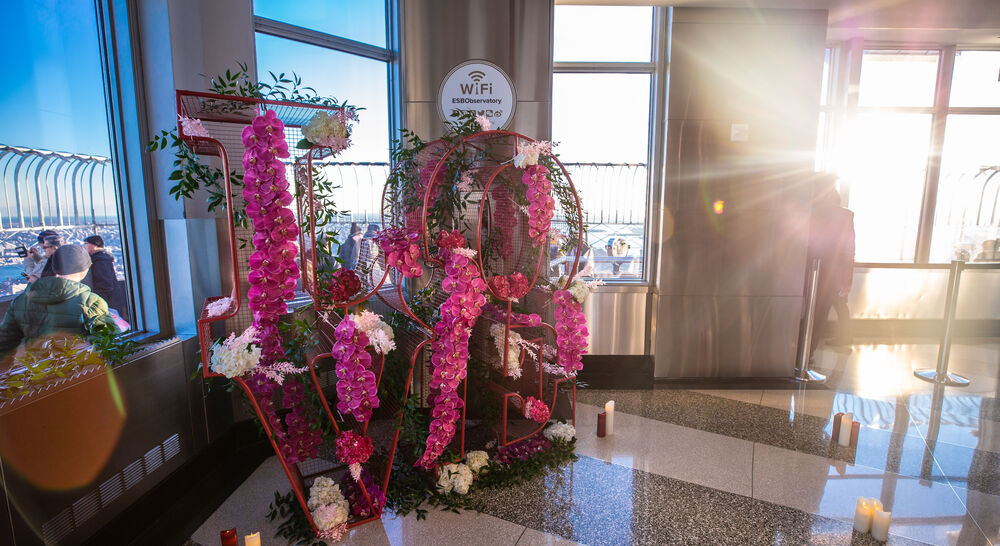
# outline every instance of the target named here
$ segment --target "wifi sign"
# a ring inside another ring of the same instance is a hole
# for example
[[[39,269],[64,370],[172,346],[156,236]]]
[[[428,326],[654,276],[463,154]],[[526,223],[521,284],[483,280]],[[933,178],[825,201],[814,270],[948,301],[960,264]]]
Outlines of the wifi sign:
[[[468,60],[457,65],[451,69],[441,83],[438,94],[438,111],[442,120],[448,120],[462,112],[484,116],[490,120],[493,128],[505,128],[511,121],[516,105],[516,91],[508,75],[498,66],[483,60]]]
[[[482,80],[487,76],[484,72],[477,70],[473,70],[467,74],[472,83],[460,83],[459,85],[462,93],[466,95],[482,95],[487,94],[492,95],[493,91],[493,83],[482,83]]]

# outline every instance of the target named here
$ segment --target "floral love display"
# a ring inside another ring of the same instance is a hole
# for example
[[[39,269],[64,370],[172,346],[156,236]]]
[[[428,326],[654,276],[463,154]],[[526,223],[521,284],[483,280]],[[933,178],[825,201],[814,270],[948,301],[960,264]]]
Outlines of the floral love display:
[[[348,148],[357,110],[318,101],[292,119],[311,119],[302,126],[303,140],[290,151],[286,138],[290,132],[276,113],[265,107],[242,132],[243,156],[242,198],[252,255],[233,268],[247,272],[248,291],[208,301],[202,315],[206,323],[233,319],[245,294],[253,325],[205,347],[206,376],[224,375],[245,390],[293,486],[290,493],[277,495],[271,517],[284,519],[280,532],[290,541],[342,540],[351,527],[381,517],[384,507],[402,515],[426,502],[448,509],[473,506],[467,495],[478,488],[503,487],[572,460],[575,441],[573,394],[588,342],[583,302],[591,287],[573,278],[581,252],[587,247],[580,201],[551,144],[506,131],[492,131],[488,123],[470,116],[451,123],[444,139],[426,143],[409,132],[393,154],[396,163],[385,185],[382,222],[363,237],[362,249],[382,261],[369,269],[340,267],[339,260],[321,260],[318,245],[346,223],[336,220],[324,228],[314,215],[313,177],[328,165],[312,163]],[[186,112],[178,121],[185,138],[211,139],[200,120]],[[301,288],[309,292],[313,302],[289,314],[289,302],[300,288],[300,260],[306,271]],[[298,469],[312,466],[315,458],[330,460],[316,478]],[[199,322],[199,337],[211,335]],[[285,173],[295,173],[294,188]],[[553,278],[563,271],[571,278]]]

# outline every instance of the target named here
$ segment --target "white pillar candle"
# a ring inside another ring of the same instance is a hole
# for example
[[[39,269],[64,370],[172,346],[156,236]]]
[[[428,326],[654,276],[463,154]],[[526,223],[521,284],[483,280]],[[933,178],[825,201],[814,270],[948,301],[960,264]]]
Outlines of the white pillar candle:
[[[872,506],[873,506],[873,510],[883,511],[883,505],[880,500],[874,498],[870,498],[869,501]]]
[[[856,507],[854,519],[854,529],[861,533],[867,533],[870,529],[872,524],[874,511],[871,499],[863,497],[858,497],[856,503]]]
[[[259,532],[245,536],[245,546],[261,546],[260,536]]]
[[[838,440],[838,444],[842,446],[847,446],[849,445],[852,432],[853,418],[853,413],[843,413],[840,423],[840,427]]]
[[[607,436],[613,435],[614,413],[615,403],[613,400],[606,402],[605,406],[606,418],[606,427],[605,431]]]
[[[871,534],[874,539],[881,542],[886,542],[888,538],[888,532],[891,519],[891,512],[885,512],[879,509],[874,511],[873,520],[871,530]]]

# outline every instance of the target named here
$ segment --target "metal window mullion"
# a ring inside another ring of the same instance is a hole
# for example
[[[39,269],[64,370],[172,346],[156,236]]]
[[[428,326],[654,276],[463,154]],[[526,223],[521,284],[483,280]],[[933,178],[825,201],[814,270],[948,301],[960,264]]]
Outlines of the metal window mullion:
[[[388,49],[341,37],[254,15],[254,27],[257,32],[339,51],[384,62],[391,62],[394,58],[393,52]]]
[[[929,260],[941,167],[941,157],[943,149],[948,110],[955,59],[956,46],[944,46],[940,51],[936,84],[934,110],[932,114],[932,121],[930,141],[930,150],[928,156],[915,252],[915,262],[926,264]]]
[[[647,63],[641,62],[554,62],[553,67],[553,73],[631,73],[652,74],[656,72],[657,66],[657,62],[651,62]]]

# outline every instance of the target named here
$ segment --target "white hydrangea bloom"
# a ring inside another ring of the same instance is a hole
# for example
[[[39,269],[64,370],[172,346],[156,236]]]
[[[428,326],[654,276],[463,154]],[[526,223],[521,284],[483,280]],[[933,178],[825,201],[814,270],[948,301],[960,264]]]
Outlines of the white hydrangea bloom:
[[[471,451],[466,454],[466,462],[469,468],[474,474],[478,475],[483,468],[489,465],[489,455],[484,451]]]
[[[544,430],[543,435],[551,441],[569,442],[575,438],[575,427],[566,423],[555,423]]]
[[[344,501],[344,497],[341,492],[339,485],[329,477],[321,476],[316,479],[310,489],[310,496],[307,505],[310,511],[314,511],[321,506],[329,504],[335,504],[341,501]]]
[[[345,499],[339,502],[321,505],[316,510],[312,511],[313,520],[317,528],[322,531],[331,529],[347,522],[349,515],[349,504]]]
[[[303,136],[308,140],[314,144],[329,146],[338,142],[334,139],[342,139],[348,137],[348,129],[341,119],[334,113],[322,111],[316,114],[302,129]]]
[[[259,362],[261,354],[261,348],[252,343],[257,335],[256,330],[251,326],[238,337],[232,334],[224,341],[213,346],[210,367],[214,372],[219,373],[230,379],[245,375],[255,368]]]
[[[445,494],[453,492],[463,495],[467,494],[474,478],[473,474],[468,465],[461,463],[444,465],[440,470],[437,485],[438,491]]]

